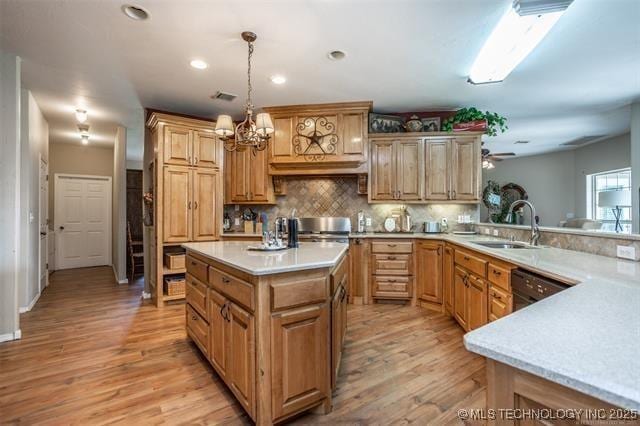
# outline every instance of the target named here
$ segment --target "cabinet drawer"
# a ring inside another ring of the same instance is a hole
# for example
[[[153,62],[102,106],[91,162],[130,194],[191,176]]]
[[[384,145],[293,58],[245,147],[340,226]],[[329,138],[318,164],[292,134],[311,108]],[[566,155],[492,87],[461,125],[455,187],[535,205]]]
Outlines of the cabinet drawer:
[[[389,254],[377,254],[373,256],[374,274],[379,275],[411,275],[410,271],[411,269],[411,256],[404,254],[395,255]]]
[[[186,302],[202,316],[207,319],[208,319],[206,307],[207,305],[207,290],[208,286],[196,278],[189,274],[186,274]]]
[[[186,306],[186,318],[187,332],[188,334],[200,348],[204,354],[208,356],[209,328],[208,324],[197,311],[192,308],[188,303]]]
[[[491,284],[489,291],[489,320],[492,321],[504,317],[512,312],[512,295],[496,285]]]
[[[218,291],[227,297],[253,312],[255,307],[254,286],[233,276],[220,271],[212,267],[209,267],[209,284]]]
[[[270,286],[271,306],[272,311],[276,311],[288,308],[319,303],[323,303],[328,298],[328,288],[326,276],[311,274],[304,278],[297,276],[292,280],[283,280],[279,282],[272,283]]]
[[[496,265],[490,262],[488,265],[487,277],[490,282],[500,287],[505,290],[510,291],[510,270]]]
[[[371,245],[371,249],[372,253],[402,253],[411,254],[413,250],[413,243],[411,242],[380,241],[374,241]]]
[[[187,272],[199,280],[205,283],[207,282],[207,275],[208,265],[205,263],[191,256],[187,256],[186,263]]]
[[[411,299],[411,283],[412,279],[409,277],[399,277],[375,276],[373,279],[373,298],[392,299]]]
[[[455,249],[455,263],[463,267],[469,271],[483,278],[486,277],[487,262],[481,258],[477,257],[466,251],[459,249]]]

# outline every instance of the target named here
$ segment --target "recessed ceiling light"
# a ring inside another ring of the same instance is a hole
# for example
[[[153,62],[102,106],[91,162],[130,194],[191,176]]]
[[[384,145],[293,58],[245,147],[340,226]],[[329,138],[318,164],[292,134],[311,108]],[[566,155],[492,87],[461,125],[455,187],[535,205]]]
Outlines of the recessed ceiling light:
[[[131,5],[122,5],[122,10],[125,15],[130,18],[134,20],[140,21],[145,20],[149,18],[149,14],[146,10],[139,6]]]
[[[78,109],[76,109],[75,114],[76,119],[79,123],[83,123],[87,120],[88,116],[88,114],[86,110]]]
[[[89,141],[89,135],[83,135],[82,134],[81,139],[83,145],[88,145]]]
[[[271,76],[271,82],[277,85],[280,85],[285,83],[286,82],[286,78],[284,76],[280,75]]]
[[[335,61],[344,59],[346,56],[346,52],[339,50],[335,50],[333,51],[332,51],[327,54],[328,58]]]
[[[202,60],[198,59],[195,59],[190,62],[191,67],[201,70],[206,69],[208,66],[208,64]]]

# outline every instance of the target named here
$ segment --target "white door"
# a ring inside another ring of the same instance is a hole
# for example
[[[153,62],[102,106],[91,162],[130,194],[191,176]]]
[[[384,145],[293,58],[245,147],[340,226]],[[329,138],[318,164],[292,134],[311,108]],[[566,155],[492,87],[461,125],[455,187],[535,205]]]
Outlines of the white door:
[[[48,284],[48,198],[48,165],[41,157],[40,161],[39,182],[39,229],[40,233],[39,246],[39,291],[42,291]]]
[[[63,269],[107,265],[111,264],[111,177],[62,175],[56,174],[55,179],[55,230],[57,235],[56,254],[56,269]]]

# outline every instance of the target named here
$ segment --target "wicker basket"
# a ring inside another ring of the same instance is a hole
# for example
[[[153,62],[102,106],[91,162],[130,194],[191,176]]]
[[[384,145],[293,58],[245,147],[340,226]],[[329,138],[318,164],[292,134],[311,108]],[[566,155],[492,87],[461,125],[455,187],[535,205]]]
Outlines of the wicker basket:
[[[164,262],[166,267],[171,270],[185,269],[186,265],[185,253],[173,252],[175,253],[164,253]]]
[[[171,296],[184,295],[185,293],[185,277],[171,277],[165,279],[164,284],[164,291],[167,296]]]

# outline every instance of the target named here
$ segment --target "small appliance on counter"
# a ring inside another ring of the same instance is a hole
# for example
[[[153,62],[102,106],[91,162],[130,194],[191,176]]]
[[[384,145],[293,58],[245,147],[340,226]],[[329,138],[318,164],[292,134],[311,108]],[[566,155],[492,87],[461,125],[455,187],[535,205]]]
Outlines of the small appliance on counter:
[[[440,222],[436,221],[425,221],[424,224],[424,233],[441,233],[442,231],[442,227]]]
[[[295,248],[299,247],[298,230],[298,221],[296,217],[295,218],[296,211],[294,208],[290,216],[287,220],[288,241],[287,248]]]

